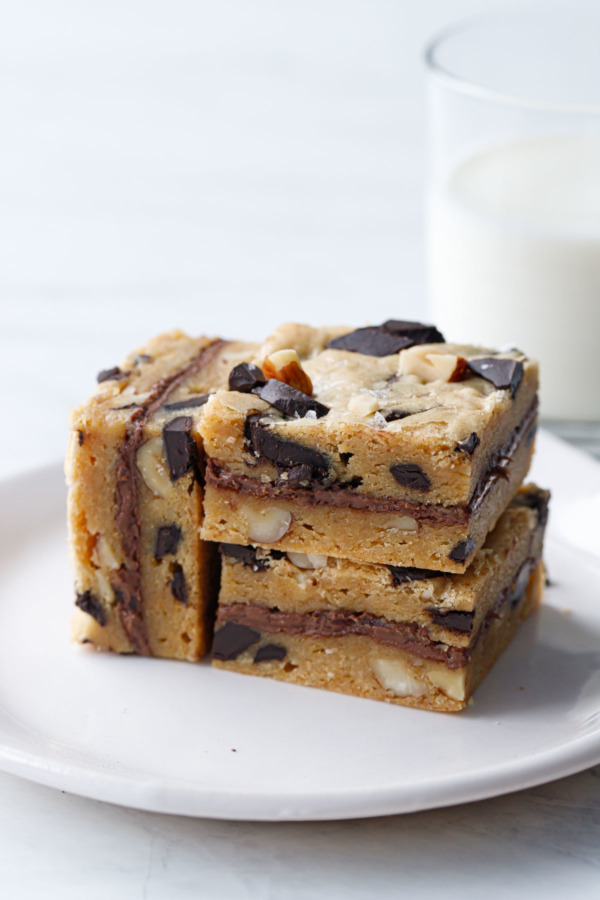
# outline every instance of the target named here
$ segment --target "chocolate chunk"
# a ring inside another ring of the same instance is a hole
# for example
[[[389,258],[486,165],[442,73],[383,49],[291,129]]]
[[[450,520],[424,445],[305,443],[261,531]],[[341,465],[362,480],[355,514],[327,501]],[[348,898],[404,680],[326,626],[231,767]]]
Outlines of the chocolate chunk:
[[[259,640],[261,635],[260,632],[250,627],[232,622],[226,622],[220,629],[215,632],[213,643],[212,652],[213,658],[220,660],[230,660],[235,659],[244,651]]]
[[[350,460],[354,455],[353,453],[347,452],[345,453],[340,453],[340,459],[344,466],[347,466]]]
[[[109,369],[100,371],[97,376],[97,383],[101,383],[108,380],[118,380],[124,377],[130,373],[126,372],[122,372],[119,367],[114,367]]]
[[[80,609],[94,618],[100,626],[104,627],[107,623],[107,617],[106,612],[100,600],[87,589],[83,594],[77,593],[75,603]]]
[[[442,610],[430,608],[427,611],[431,618],[433,623],[448,630],[460,633],[470,633],[473,626],[474,616],[474,612],[454,610]]]
[[[481,443],[477,433],[473,432],[465,439],[458,442],[453,450],[467,453],[468,455],[472,455],[477,447]]]
[[[181,530],[177,525],[173,524],[172,525],[162,526],[158,529],[155,543],[154,554],[155,559],[159,560],[168,555],[176,553],[179,542],[181,538]]]
[[[392,409],[386,408],[379,411],[381,415],[382,415],[386,422],[391,422],[402,419],[414,414],[415,413],[399,409]]]
[[[387,332],[399,336],[408,337],[411,341],[411,345],[435,343],[444,343],[445,339],[439,330],[433,325],[427,325],[417,322],[398,320],[388,320],[380,327]]]
[[[342,336],[335,338],[328,342],[327,348],[338,349],[380,357],[391,355],[416,344],[434,343],[443,342],[444,338],[434,326],[425,325],[421,323],[396,320],[388,320],[381,325],[361,328]]]
[[[514,499],[514,503],[520,506],[524,506],[535,511],[537,515],[539,523],[542,526],[546,524],[548,518],[549,492],[543,491],[530,491],[526,492],[520,492]]]
[[[277,483],[281,484],[285,483],[289,486],[308,485],[313,478],[313,469],[310,465],[302,464],[288,469],[277,479]]]
[[[449,554],[449,558],[458,563],[464,563],[475,547],[475,543],[470,537],[465,540],[458,543]]]
[[[396,587],[411,581],[423,580],[438,577],[443,577],[443,573],[434,570],[412,567],[400,567],[390,565],[388,567],[391,573],[393,585]]]
[[[390,471],[397,482],[402,486],[414,490],[425,492],[429,491],[431,487],[431,483],[429,478],[417,464],[410,463],[404,464],[396,464],[390,467]]]
[[[251,546],[247,546],[225,543],[220,543],[220,552],[229,557],[234,558],[242,562],[244,566],[250,567],[254,572],[265,571],[270,567],[269,557],[258,557],[257,552],[257,548]]]
[[[505,359],[493,357],[468,360],[468,367],[472,372],[490,382],[497,388],[510,390],[511,396],[514,397],[523,377],[524,371],[523,362],[512,359]]]
[[[330,349],[336,349],[378,357],[383,357],[395,354],[412,345],[409,338],[386,333],[381,326],[358,329],[348,334],[332,339],[325,346]]]
[[[315,399],[283,382],[276,379],[269,379],[264,386],[258,386],[254,392],[272,406],[292,418],[302,418],[309,412],[315,412],[318,419],[328,414],[329,408]]]
[[[170,411],[201,407],[206,404],[211,394],[205,394],[194,395],[182,400],[171,403],[165,404],[163,408]]]
[[[285,658],[287,654],[287,650],[284,646],[275,644],[267,644],[258,648],[254,657],[253,663],[259,663],[268,661],[281,660]]]
[[[181,565],[176,563],[175,565],[173,577],[171,580],[170,585],[172,593],[175,599],[187,606],[188,593],[187,586],[183,570]]]
[[[234,367],[230,372],[228,386],[230,391],[236,391],[245,393],[249,393],[259,386],[267,384],[267,380],[259,367],[249,363],[241,363]]]
[[[142,364],[149,363],[153,361],[153,357],[147,354],[140,354],[135,357],[135,361],[136,365]]]
[[[295,442],[282,439],[268,427],[260,421],[260,414],[253,414],[246,419],[244,433],[248,447],[257,458],[263,457],[272,460],[280,470],[288,470],[301,466],[308,466],[310,470],[310,480],[321,482],[327,478],[330,468],[329,460],[326,455],[314,449]]]
[[[77,432],[78,436],[78,442],[79,446],[82,446],[84,442],[84,432],[81,430],[79,428]]]
[[[170,421],[163,427],[163,437],[165,449],[171,480],[175,481],[191,470],[197,472],[198,464],[197,446],[190,433],[193,422],[191,417],[181,416]]]

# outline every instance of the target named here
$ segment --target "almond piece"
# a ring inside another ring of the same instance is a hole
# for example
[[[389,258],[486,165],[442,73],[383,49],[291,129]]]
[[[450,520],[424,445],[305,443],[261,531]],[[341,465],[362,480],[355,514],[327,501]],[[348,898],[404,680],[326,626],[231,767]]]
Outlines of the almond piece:
[[[422,382],[427,383],[436,381],[453,382],[460,381],[469,376],[467,360],[462,357],[451,354],[432,352],[431,348],[427,348],[417,345],[400,352],[398,372],[401,375],[413,375],[419,378]]]
[[[285,535],[291,526],[292,518],[291,513],[283,508],[273,507],[263,510],[247,509],[246,514],[248,525],[248,535],[249,541],[260,544],[277,542]]]
[[[293,349],[282,349],[265,358],[262,367],[266,379],[275,379],[285,383],[303,393],[311,396],[313,391],[312,381],[302,367],[297,352]]]
[[[155,436],[140,446],[136,455],[137,467],[146,485],[155,496],[164,497],[171,491],[172,485],[165,455],[163,439]]]
[[[301,569],[316,569],[326,567],[328,560],[328,556],[321,554],[310,554],[288,551],[286,555],[289,561],[295,566]]]

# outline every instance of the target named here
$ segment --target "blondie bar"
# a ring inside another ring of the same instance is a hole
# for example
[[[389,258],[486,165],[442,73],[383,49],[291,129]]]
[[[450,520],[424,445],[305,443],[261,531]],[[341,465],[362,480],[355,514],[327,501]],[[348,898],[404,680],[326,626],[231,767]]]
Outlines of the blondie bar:
[[[256,353],[256,345],[205,338],[191,338],[178,331],[162,335],[126,359],[122,365],[100,372],[98,385],[90,400],[71,413],[71,434],[66,469],[69,492],[68,511],[71,554],[76,584],[76,609],[73,624],[73,639],[113,651],[195,660],[208,650],[218,586],[218,564],[214,547],[198,537],[202,519],[204,464],[198,424],[210,392],[226,386],[231,369]]]
[[[446,574],[409,568],[358,563],[331,557],[223,543],[223,571],[212,658],[218,667],[435,711],[460,711],[517,630],[518,625],[540,602],[544,581],[541,555],[548,500],[548,493],[530,484],[517,494],[464,574]]]
[[[208,540],[273,547],[281,550],[450,572],[463,573],[523,481],[530,463],[537,420],[537,364],[517,350],[498,352],[477,347],[445,343],[435,328],[417,323],[390,321],[381,326],[361,329],[317,329],[291,323],[276,330],[255,357],[253,366],[239,366],[230,374],[229,391],[218,391],[208,401],[199,427],[208,459],[203,536]]]

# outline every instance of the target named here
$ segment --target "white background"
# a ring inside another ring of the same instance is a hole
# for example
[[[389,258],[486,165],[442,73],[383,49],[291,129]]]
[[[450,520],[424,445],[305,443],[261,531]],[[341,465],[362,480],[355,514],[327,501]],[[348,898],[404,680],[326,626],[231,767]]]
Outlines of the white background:
[[[274,322],[288,319],[359,323],[395,316],[426,316],[423,228],[426,112],[421,48],[430,35],[458,17],[501,9],[549,9],[567,6],[545,0],[508,5],[484,0],[294,0],[149,0],[145,1],[5,0],[0,5],[0,387],[3,415],[0,476],[62,457],[68,407],[88,395],[98,370],[116,364],[124,353],[163,328],[259,338]],[[275,826],[178,820],[95,804],[0,774],[0,891],[3,897],[299,897],[479,897],[598,896],[600,889],[600,783],[597,770],[523,794],[451,810],[364,822]],[[592,0],[568,8],[597,9]]]

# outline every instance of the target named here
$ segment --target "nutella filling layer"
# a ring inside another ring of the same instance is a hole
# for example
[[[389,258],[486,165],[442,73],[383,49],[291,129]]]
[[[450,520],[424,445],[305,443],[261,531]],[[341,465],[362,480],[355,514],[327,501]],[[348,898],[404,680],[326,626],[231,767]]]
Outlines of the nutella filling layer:
[[[450,669],[457,669],[466,666],[476,646],[506,603],[510,602],[512,612],[525,595],[530,576],[540,560],[528,557],[522,564],[508,586],[500,593],[493,608],[488,613],[467,647],[456,647],[432,639],[427,627],[413,623],[393,621],[364,612],[360,613],[349,610],[333,610],[321,609],[306,613],[285,612],[257,604],[232,603],[219,606],[215,638],[220,628],[229,622],[269,634],[282,634],[318,637],[341,637],[349,635],[360,635],[368,637],[377,643],[405,651],[421,658],[442,662]]]
[[[146,401],[133,412],[129,421],[125,438],[118,449],[116,471],[116,525],[125,562],[116,573],[116,582],[113,586],[120,620],[124,630],[135,652],[147,656],[152,655],[147,635],[143,614],[144,600],[143,596],[140,559],[141,535],[136,468],[136,453],[144,439],[144,427],[154,413],[158,411],[173,392],[190,376],[196,374],[211,363],[228,343],[221,340],[215,340],[204,348],[184,366],[154,384]]]
[[[531,439],[536,426],[538,402],[536,398],[507,442],[489,458],[487,467],[478,482],[468,503],[454,506],[444,506],[415,502],[401,498],[377,496],[364,493],[349,484],[336,482],[325,487],[309,484],[305,487],[283,483],[263,482],[258,479],[232,471],[216,459],[210,459],[207,464],[206,481],[213,486],[249,496],[289,500],[305,507],[323,506],[327,507],[360,509],[374,512],[407,514],[419,521],[429,522],[435,525],[468,525],[471,518],[479,509],[496,483],[501,479],[509,479],[509,467],[518,450]]]

